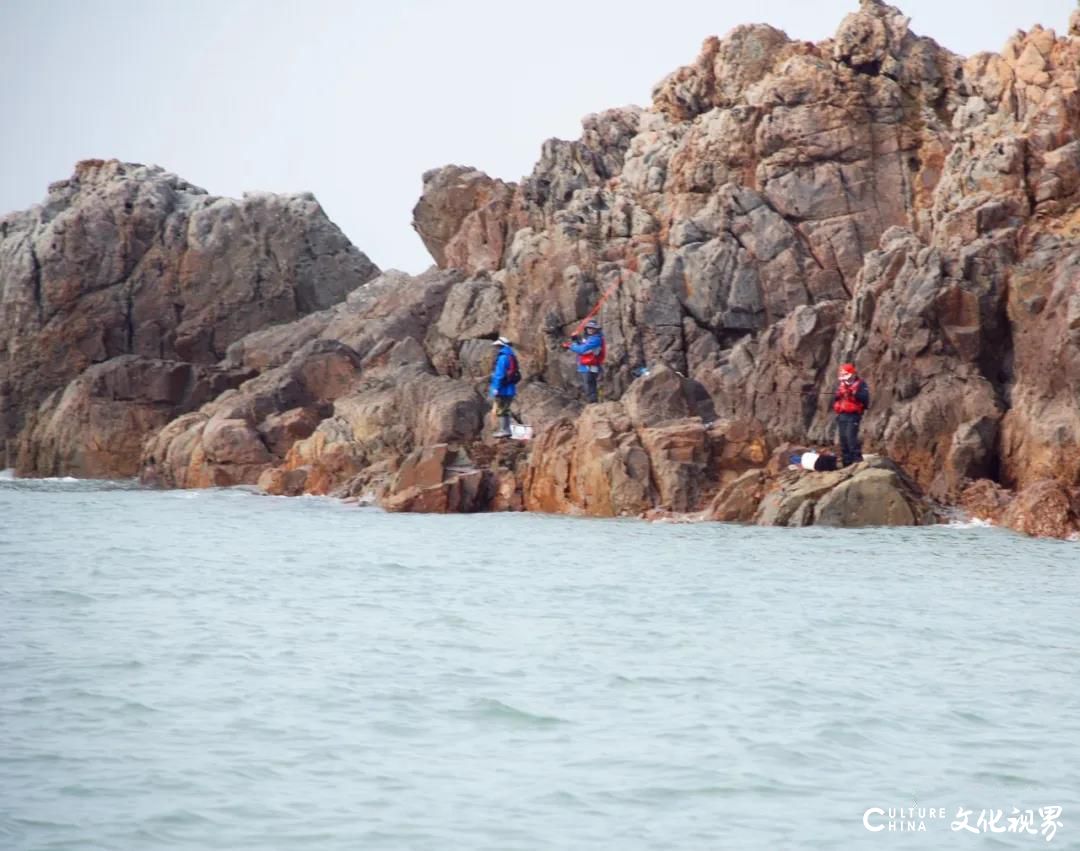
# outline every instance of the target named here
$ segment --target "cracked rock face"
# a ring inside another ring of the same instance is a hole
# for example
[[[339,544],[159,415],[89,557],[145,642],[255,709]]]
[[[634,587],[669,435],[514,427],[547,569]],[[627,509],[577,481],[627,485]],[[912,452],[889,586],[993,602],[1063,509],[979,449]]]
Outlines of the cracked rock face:
[[[1080,43],[1075,14],[1065,35],[1038,26],[1012,37],[1000,54],[982,53],[966,60],[911,32],[901,11],[877,0],[865,1],[820,45],[792,41],[773,27],[752,24],[705,42],[698,58],[658,83],[648,110],[616,110],[587,118],[581,140],[548,142],[536,171],[515,187],[504,218],[504,251],[493,270],[489,244],[458,228],[458,266],[486,270],[504,288],[508,326],[525,360],[553,385],[571,381],[544,330],[580,316],[616,283],[601,312],[609,344],[608,394],[617,398],[629,385],[634,367],[666,363],[706,387],[719,414],[759,420],[775,441],[828,444],[832,438],[828,394],[837,363],[853,359],[873,387],[874,403],[862,430],[867,444],[897,461],[935,498],[954,501],[970,482],[988,477],[1014,489],[1053,479],[1067,489],[1080,483]],[[436,171],[425,182],[425,213],[450,225],[471,215],[444,194]]]
[[[213,197],[160,168],[98,160],[79,163],[72,178],[53,184],[45,201],[38,207],[0,219],[0,457],[0,466],[12,466],[17,459],[15,447],[26,420],[47,395],[63,387],[89,367],[123,355],[200,365],[213,365],[223,357],[229,345],[250,332],[329,307],[379,272],[369,259],[350,244],[310,195],[249,194],[240,200]],[[19,470],[31,474],[39,469],[28,461]],[[91,473],[74,464],[67,471]]]
[[[440,244],[456,243],[455,259],[433,249],[435,261],[471,272],[486,270],[505,287],[511,333],[550,381],[558,378],[543,330],[579,316],[617,281],[617,289],[603,309],[613,361],[610,378],[616,393],[627,387],[633,367],[662,361],[682,371],[716,369],[739,340],[761,333],[799,307],[852,298],[866,257],[890,228],[900,227],[926,238],[931,236],[933,191],[941,179],[945,155],[955,141],[951,117],[965,102],[961,59],[908,31],[906,17],[884,4],[868,3],[844,20],[835,40],[818,45],[790,41],[782,32],[764,25],[741,26],[722,39],[708,38],[698,59],[657,84],[650,110],[618,109],[587,118],[580,141],[549,140],[533,173],[518,186],[499,184],[502,195],[497,206],[482,194],[470,213],[467,187],[496,184],[475,171],[452,167],[426,175],[417,228],[440,235]],[[463,224],[482,211],[488,224],[483,232]],[[504,247],[498,265],[492,266],[492,232]],[[490,222],[503,209],[502,229]]]

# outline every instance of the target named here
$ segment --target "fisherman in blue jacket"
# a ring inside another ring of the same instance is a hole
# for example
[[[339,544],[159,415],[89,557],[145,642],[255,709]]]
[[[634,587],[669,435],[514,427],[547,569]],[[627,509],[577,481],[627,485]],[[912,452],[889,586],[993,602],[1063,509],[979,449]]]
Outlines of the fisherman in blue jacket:
[[[571,341],[562,345],[579,356],[577,370],[581,375],[586,398],[589,403],[596,403],[598,399],[598,381],[606,356],[606,343],[599,324],[596,320],[590,319],[584,325],[584,338],[573,337]]]
[[[521,378],[516,355],[509,340],[501,335],[493,344],[498,350],[494,363],[488,391],[493,399],[493,415],[499,426],[492,436],[498,438],[511,436],[511,421],[510,406],[516,394],[516,385]]]

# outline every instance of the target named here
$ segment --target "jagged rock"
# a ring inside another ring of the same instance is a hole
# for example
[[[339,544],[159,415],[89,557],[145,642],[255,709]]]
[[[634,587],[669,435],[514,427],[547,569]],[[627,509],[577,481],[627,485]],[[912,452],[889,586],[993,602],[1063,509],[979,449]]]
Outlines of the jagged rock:
[[[296,441],[309,437],[323,420],[332,413],[332,406],[325,403],[291,408],[279,414],[270,414],[258,425],[258,431],[271,454],[277,457],[283,457]]]
[[[521,489],[521,483],[515,473],[510,471],[499,471],[494,474],[494,494],[488,509],[493,512],[510,511],[524,511],[524,504]]]
[[[307,485],[310,470],[307,466],[294,469],[272,468],[263,471],[257,481],[258,487],[268,494],[279,496],[297,496],[309,492]]]
[[[588,406],[575,422],[565,418],[545,428],[533,442],[521,485],[526,510],[610,516],[639,515],[655,507],[669,513],[686,514],[703,510],[720,486],[750,468],[764,464],[768,446],[757,424],[728,421],[706,425],[697,417],[671,418],[671,394],[643,392],[636,398],[639,406],[631,416],[629,403],[610,403]],[[653,383],[653,389],[681,387],[679,377],[670,372]],[[651,410],[641,403],[651,401],[654,406]]]
[[[1055,480],[1045,480],[1032,483],[1019,492],[1002,513],[1000,521],[1002,525],[1024,534],[1040,537],[1068,538],[1080,535],[1080,488],[1068,489]]]
[[[161,483],[197,487],[210,478],[205,453],[196,453],[199,435],[212,416],[240,416],[257,431],[270,452],[262,467],[246,466],[239,481],[255,483],[269,465],[280,466],[283,473],[303,467],[308,472],[301,486],[308,493],[334,492],[380,459],[380,452],[398,460],[418,444],[472,439],[480,429],[485,406],[475,389],[465,382],[434,375],[423,343],[442,314],[448,294],[458,285],[468,285],[459,273],[432,270],[416,278],[394,271],[383,273],[338,305],[285,326],[266,329],[244,337],[231,347],[224,363],[265,371],[233,398],[223,397],[203,411],[203,418],[189,421],[182,432],[170,427],[161,432],[146,452],[146,464]],[[265,480],[272,492],[282,492],[284,478],[269,476]],[[289,488],[301,480],[293,476]]]
[[[579,316],[615,283],[601,313],[609,340],[608,398],[618,398],[631,386],[634,366],[666,364],[699,380],[721,415],[767,422],[772,439],[829,444],[833,421],[829,397],[835,364],[854,359],[871,384],[875,401],[862,430],[867,448],[885,451],[937,499],[955,499],[970,480],[991,475],[1017,486],[1051,475],[1068,484],[1080,477],[1080,370],[1072,327],[1077,239],[1073,220],[1080,190],[1078,66],[1080,43],[1037,27],[1012,39],[1000,56],[984,54],[965,61],[910,31],[904,14],[884,3],[868,0],[842,22],[834,39],[819,45],[796,43],[769,27],[744,27],[706,42],[698,59],[657,86],[652,107],[620,125],[613,154],[602,169],[580,154],[587,140],[547,144],[534,176],[521,185],[507,216],[507,249],[492,279],[505,287],[509,328],[544,381],[569,388],[576,376],[539,330]]]
[[[368,466],[390,458],[401,459],[415,449],[440,444],[464,445],[476,439],[482,430],[487,404],[467,382],[429,374],[414,367],[382,371],[359,381],[350,392],[336,397],[331,412],[309,436],[294,442],[279,462],[284,471],[304,467],[311,471],[306,488],[310,493],[329,493],[344,485]]]
[[[962,491],[959,502],[960,506],[969,516],[994,523],[999,523],[1002,515],[1013,498],[1013,494],[992,480],[983,478],[969,483]]]
[[[449,339],[479,338],[496,339],[507,314],[502,289],[491,281],[465,281],[452,289],[446,300],[437,325],[438,332]]]
[[[726,522],[750,522],[757,512],[767,488],[768,478],[766,472],[761,469],[752,469],[744,472],[722,489],[716,496],[706,513],[709,519]]]
[[[684,381],[679,375],[669,368],[662,366],[635,380],[624,397],[623,403],[635,427],[645,427],[659,424],[671,420],[686,418],[691,415],[691,406],[688,400]]]
[[[175,487],[203,487],[212,485],[254,484],[272,462],[280,461],[296,440],[315,429],[315,423],[332,412],[334,400],[352,390],[361,380],[359,357],[354,350],[335,340],[313,340],[299,349],[286,363],[267,371],[203,406],[200,410],[176,419],[145,443],[142,462],[144,479]]]
[[[1080,484],[1080,274],[1080,245],[1053,233],[1038,237],[1026,259],[1009,270],[1007,311],[1009,319],[1012,368],[1009,407],[1002,418],[997,456],[1002,484],[1019,490],[1043,479],[1054,479],[1067,485]]]
[[[705,474],[709,459],[708,435],[699,417],[667,422],[663,425],[640,429],[640,439],[649,459],[652,480],[657,492],[659,507],[675,512],[688,512],[696,509],[702,501],[702,491],[711,489]]]
[[[707,473],[707,479],[722,486],[729,484],[749,470],[761,468],[766,465],[775,442],[769,435],[761,422],[747,419],[716,420],[707,426],[710,458]]]
[[[524,504],[527,510],[605,516],[638,515],[652,505],[648,456],[621,405],[614,403],[590,405],[575,422],[564,420],[552,425],[534,440],[523,485]]]
[[[657,110],[677,120],[690,120],[714,108],[725,108],[739,103],[748,88],[760,80],[791,52],[785,49],[790,43],[785,33],[766,25],[738,26],[722,40],[712,37],[706,40],[695,63],[678,70],[659,83],[653,90],[653,104]]]
[[[460,268],[470,273],[500,268],[506,235],[506,218],[514,185],[495,180],[474,169],[458,166],[447,166],[426,172],[423,177],[423,194],[413,211],[414,228],[439,266]]]
[[[380,498],[380,505],[388,511],[396,512],[453,513],[476,511],[486,507],[491,498],[491,478],[485,471],[472,466],[469,459],[453,453],[447,444],[437,444],[414,450],[402,463],[393,480],[387,493]]]
[[[379,270],[339,232],[311,195],[248,194],[241,200],[214,197],[159,168],[111,161],[90,160],[79,163],[72,178],[52,184],[43,205],[0,218],[0,452],[12,463],[20,431],[43,399],[93,365],[124,354],[209,365],[219,360],[230,343],[256,329],[328,307],[374,276]],[[67,466],[61,472],[89,475],[91,471]],[[98,465],[94,475],[113,475],[114,470]],[[64,463],[76,463],[82,455],[72,455]],[[23,474],[42,472],[23,465]]]
[[[578,398],[543,383],[530,381],[519,386],[514,408],[520,415],[523,422],[533,427],[535,431],[539,432],[560,419],[576,417],[584,407],[583,402]]]

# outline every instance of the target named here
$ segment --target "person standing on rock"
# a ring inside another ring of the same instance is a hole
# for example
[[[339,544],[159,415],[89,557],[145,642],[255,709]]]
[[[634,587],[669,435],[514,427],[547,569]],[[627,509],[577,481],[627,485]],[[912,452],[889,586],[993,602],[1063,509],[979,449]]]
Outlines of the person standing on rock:
[[[863,460],[859,432],[863,414],[870,406],[869,386],[858,376],[854,364],[844,362],[838,370],[838,385],[834,393],[833,409],[837,416],[837,423],[841,446],[843,467]]]
[[[582,377],[583,387],[587,402],[595,404],[598,400],[598,382],[606,356],[606,343],[600,325],[596,320],[590,319],[584,324],[584,338],[575,337],[563,346],[578,355],[578,371]]]
[[[511,437],[511,416],[510,409],[512,401],[516,395],[516,386],[520,379],[520,372],[516,355],[509,340],[501,335],[493,344],[498,350],[494,363],[489,386],[489,391],[493,401],[493,414],[498,426],[492,436],[498,438]]]

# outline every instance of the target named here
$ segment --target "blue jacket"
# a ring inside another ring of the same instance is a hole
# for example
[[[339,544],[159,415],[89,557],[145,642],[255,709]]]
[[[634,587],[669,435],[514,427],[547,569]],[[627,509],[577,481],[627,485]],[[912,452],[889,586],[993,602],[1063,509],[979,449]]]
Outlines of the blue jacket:
[[[496,359],[489,385],[489,392],[491,396],[512,397],[516,396],[516,385],[508,381],[511,370],[511,358],[517,358],[511,346],[502,346]]]
[[[582,373],[592,371],[597,372],[601,371],[599,366],[592,367],[582,363],[582,356],[591,353],[599,354],[604,341],[602,333],[595,333],[576,343],[571,343],[568,349],[578,355],[578,364],[577,371]]]

